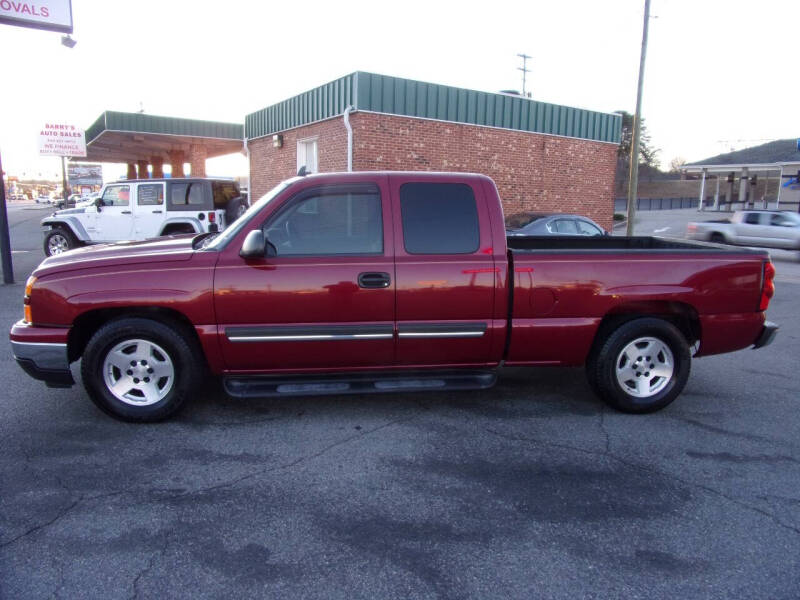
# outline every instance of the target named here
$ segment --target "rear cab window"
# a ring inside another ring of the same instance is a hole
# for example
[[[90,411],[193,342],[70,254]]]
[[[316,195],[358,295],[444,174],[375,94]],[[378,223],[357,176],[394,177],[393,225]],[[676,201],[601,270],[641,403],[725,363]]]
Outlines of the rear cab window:
[[[405,250],[408,254],[428,254],[439,255],[476,253],[480,246],[480,229],[476,199],[472,188],[468,185],[460,183],[408,182],[400,186],[399,194],[403,233],[403,242]]]
[[[759,213],[749,212],[751,213],[745,213],[744,218],[744,223],[749,224],[753,224],[757,225],[760,221],[761,214]]]

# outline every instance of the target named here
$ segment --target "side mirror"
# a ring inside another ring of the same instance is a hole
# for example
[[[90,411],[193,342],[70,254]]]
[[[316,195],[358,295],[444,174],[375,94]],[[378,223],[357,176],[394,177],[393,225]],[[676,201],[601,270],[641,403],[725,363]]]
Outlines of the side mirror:
[[[100,197],[94,199],[94,206],[96,207],[98,212],[100,212],[103,205],[103,199]]]
[[[263,232],[261,229],[256,229],[248,233],[240,250],[239,255],[244,258],[263,258],[266,254],[267,242]]]

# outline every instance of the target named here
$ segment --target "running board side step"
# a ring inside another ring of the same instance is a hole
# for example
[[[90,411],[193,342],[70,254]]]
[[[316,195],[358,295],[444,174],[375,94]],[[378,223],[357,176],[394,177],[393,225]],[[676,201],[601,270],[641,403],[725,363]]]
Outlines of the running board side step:
[[[223,379],[224,390],[231,396],[241,398],[358,394],[485,389],[491,387],[496,383],[497,375],[494,371],[447,370],[449,371],[420,371],[396,373],[369,373],[334,375],[282,376],[228,376]]]

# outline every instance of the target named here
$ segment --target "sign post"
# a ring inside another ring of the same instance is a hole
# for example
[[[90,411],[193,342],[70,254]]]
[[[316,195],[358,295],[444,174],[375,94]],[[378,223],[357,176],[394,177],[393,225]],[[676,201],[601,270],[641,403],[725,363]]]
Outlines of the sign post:
[[[40,0],[35,3],[21,2],[13,2],[9,0],[0,0],[0,24],[54,31],[69,34],[73,34],[73,25],[71,0]],[[5,184],[2,177],[2,163],[0,159],[0,260],[2,264],[3,280],[5,284],[14,284],[10,244],[10,239],[5,191]],[[83,153],[79,156],[85,156],[85,139]]]
[[[14,282],[10,243],[10,236],[9,232],[5,190],[5,182],[3,179],[2,160],[0,157],[0,256],[2,264],[3,278],[4,284],[13,284]]]
[[[39,151],[40,155],[60,156],[62,164],[62,189],[64,205],[66,208],[68,196],[68,190],[66,161],[65,157],[86,157],[85,131],[71,124],[55,122],[48,122],[41,128],[39,136]]]

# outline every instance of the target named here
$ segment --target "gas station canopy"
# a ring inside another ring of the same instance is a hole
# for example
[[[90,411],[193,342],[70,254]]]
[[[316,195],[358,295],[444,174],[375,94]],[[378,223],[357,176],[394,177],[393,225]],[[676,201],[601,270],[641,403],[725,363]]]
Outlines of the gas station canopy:
[[[158,116],[140,113],[129,113],[106,111],[86,130],[87,156],[79,160],[96,162],[125,163],[132,165],[160,165],[165,163],[174,165],[191,162],[193,174],[201,175],[195,171],[204,171],[204,159],[239,152],[243,149],[243,125],[238,124]]]

